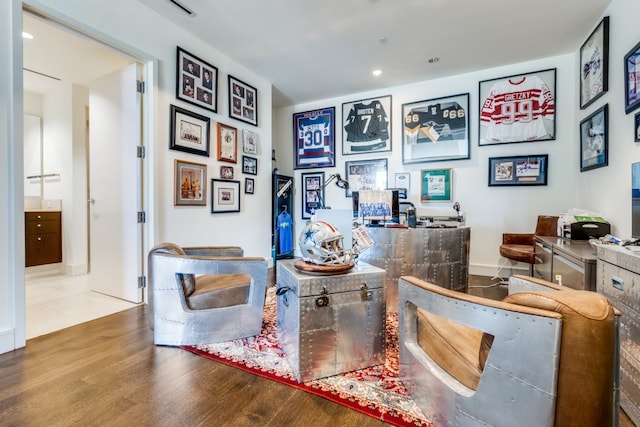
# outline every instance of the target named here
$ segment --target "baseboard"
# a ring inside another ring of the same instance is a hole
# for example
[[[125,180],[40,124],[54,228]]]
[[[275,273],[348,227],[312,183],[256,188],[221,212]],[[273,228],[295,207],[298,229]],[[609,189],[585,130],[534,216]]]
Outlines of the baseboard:
[[[13,329],[0,331],[0,354],[9,352],[15,350],[15,332],[16,331]]]
[[[87,274],[88,271],[87,264],[68,265],[68,264],[64,266],[64,274],[68,276],[74,276]]]

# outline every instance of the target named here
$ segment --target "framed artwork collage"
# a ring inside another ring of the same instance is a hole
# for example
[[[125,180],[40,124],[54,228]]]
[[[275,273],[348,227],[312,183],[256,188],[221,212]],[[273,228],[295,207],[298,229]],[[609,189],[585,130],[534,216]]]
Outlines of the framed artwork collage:
[[[178,46],[176,61],[176,99],[206,110],[204,114],[175,105],[170,105],[170,134],[169,149],[200,156],[210,157],[212,146],[216,153],[215,158],[219,163],[219,176],[208,181],[207,174],[208,165],[204,163],[175,159],[174,164],[174,206],[207,206],[207,194],[210,198],[211,213],[240,212],[241,192],[241,183],[237,177],[234,165],[238,163],[240,149],[242,153],[242,166],[239,173],[254,176],[244,178],[244,194],[253,195],[255,190],[255,177],[258,173],[259,134],[251,129],[241,129],[226,123],[218,122],[213,130],[209,113],[218,113],[219,71],[217,67],[182,48]],[[227,91],[228,95],[228,110],[229,118],[258,127],[258,90],[253,86],[229,74]],[[213,145],[211,141],[212,135],[217,140]],[[209,182],[209,193],[207,188]]]

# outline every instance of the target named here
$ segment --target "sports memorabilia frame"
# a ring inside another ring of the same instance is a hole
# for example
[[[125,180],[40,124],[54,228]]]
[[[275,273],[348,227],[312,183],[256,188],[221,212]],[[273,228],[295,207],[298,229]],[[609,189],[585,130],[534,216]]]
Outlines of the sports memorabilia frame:
[[[210,118],[199,114],[194,113],[174,105],[170,105],[170,149],[189,153],[208,157],[210,152]]]
[[[489,165],[489,175],[488,186],[521,186],[525,185],[532,186],[547,185],[548,157],[547,153],[539,155],[493,157],[488,159]]]
[[[580,122],[580,171],[582,172],[606,166],[608,165],[608,104],[605,104]]]
[[[604,17],[580,48],[580,108],[584,109],[607,92],[608,88],[609,34],[609,17]]]
[[[452,181],[453,175],[451,167],[446,169],[437,169],[421,170],[420,174],[421,180],[421,185],[420,202],[443,202],[452,200]]]
[[[469,93],[460,94],[402,104],[403,130],[402,157],[403,164],[468,159],[470,158]]]
[[[218,138],[217,145],[217,160],[232,163],[237,163],[237,128],[218,122],[217,125],[217,134]]]
[[[352,191],[369,190],[383,190],[387,188],[387,158],[377,159],[354,161],[345,161],[345,178],[349,184],[345,191],[345,197],[351,197]]]
[[[391,151],[391,118],[392,98],[390,94],[382,97],[364,99],[342,104],[342,155]]]
[[[174,206],[206,206],[206,195],[207,165],[203,164],[185,161],[176,159],[174,166],[174,174],[175,178],[174,191]]]
[[[255,158],[243,155],[242,158],[242,172],[246,174],[255,175],[257,175],[257,169],[258,171],[257,165],[258,161],[257,158]]]
[[[508,76],[479,82],[479,146],[551,140],[556,140],[556,122],[555,118],[556,92],[556,68]]]
[[[310,219],[317,209],[322,208],[325,197],[324,185],[325,179],[325,172],[315,172],[311,173],[301,173],[302,183],[302,219]]]
[[[215,179],[211,179],[211,214],[217,213],[240,212],[240,181]]]
[[[176,73],[176,98],[217,113],[218,83],[218,68],[190,53],[178,46],[177,48]]]
[[[628,114],[640,106],[640,43],[638,43],[625,55],[624,60],[625,86],[625,112]]]
[[[307,111],[293,114],[294,165],[294,169],[314,168],[331,167],[335,166],[335,107]]]
[[[256,88],[230,75],[229,74],[228,79],[229,107],[229,115],[230,117],[258,127],[258,92]]]

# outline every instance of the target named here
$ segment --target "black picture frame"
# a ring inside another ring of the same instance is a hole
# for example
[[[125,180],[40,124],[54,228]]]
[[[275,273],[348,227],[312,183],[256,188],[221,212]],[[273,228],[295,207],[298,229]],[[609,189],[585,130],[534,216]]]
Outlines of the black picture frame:
[[[469,92],[448,96],[402,104],[403,131],[402,152],[402,160],[403,164],[470,159],[470,137]]]
[[[387,95],[378,97],[363,99],[342,104],[342,155],[361,154],[391,151],[392,147],[391,143],[392,133],[391,129],[392,109],[392,95]]]
[[[345,178],[349,184],[345,189],[345,197],[352,197],[352,191],[371,190],[383,190],[388,188],[387,179],[388,163],[386,158],[380,159],[373,159],[353,161],[345,161]]]
[[[302,219],[310,219],[317,209],[323,208],[325,197],[325,190],[324,186],[325,180],[325,174],[322,170],[322,172],[301,173],[302,185]]]
[[[211,214],[223,213],[240,212],[240,181],[216,179],[211,179]]]
[[[229,109],[229,117],[239,120],[257,127],[258,125],[258,90],[253,86],[240,80],[230,74],[228,77]]]
[[[488,158],[488,186],[534,186],[547,185],[548,167],[548,154],[540,154],[536,155],[510,156],[496,157]]]
[[[244,193],[247,194],[254,194],[255,182],[253,178],[247,178],[249,177],[245,178],[245,182]]]
[[[590,105],[608,91],[609,38],[609,17],[604,17],[583,44],[580,49],[580,108],[583,109]]]
[[[479,82],[479,121],[478,142],[479,146],[552,140],[556,139],[556,122],[555,118],[556,92],[556,68],[514,75]]]
[[[639,112],[635,114],[634,119],[634,141],[636,142],[640,142],[640,112]]]
[[[181,100],[217,113],[218,83],[218,68],[178,46],[177,48],[176,67],[176,97]]]
[[[599,108],[580,122],[580,171],[582,172],[606,166],[608,165],[608,103]]]
[[[628,114],[640,106],[640,41],[625,55],[624,60],[625,84],[625,112]]]
[[[190,111],[174,105],[170,105],[170,137],[169,148],[175,150],[208,157],[210,152],[210,118]]]
[[[320,109],[294,113],[293,119],[294,163],[294,169],[300,169],[330,167],[335,166],[335,107],[329,107]]]
[[[258,167],[258,159],[256,158],[243,155],[242,158],[242,172],[245,174],[253,175],[257,175]]]

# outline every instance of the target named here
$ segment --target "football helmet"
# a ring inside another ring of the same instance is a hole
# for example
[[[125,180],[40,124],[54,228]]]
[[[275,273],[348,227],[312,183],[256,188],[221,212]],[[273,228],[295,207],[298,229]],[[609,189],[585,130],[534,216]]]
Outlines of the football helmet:
[[[299,247],[304,261],[320,265],[326,265],[337,266],[348,265],[351,261],[351,256],[343,250],[343,234],[337,230],[334,226],[327,222],[323,221],[312,221],[307,224],[302,231],[299,237]]]

